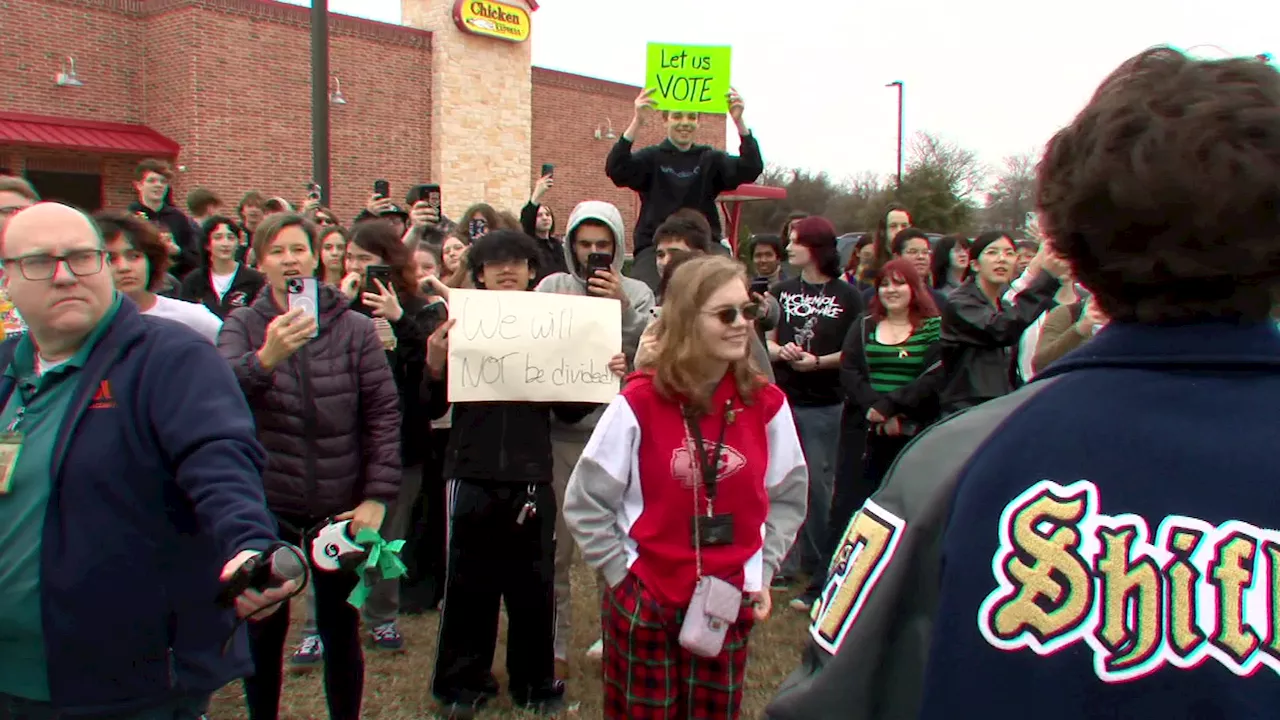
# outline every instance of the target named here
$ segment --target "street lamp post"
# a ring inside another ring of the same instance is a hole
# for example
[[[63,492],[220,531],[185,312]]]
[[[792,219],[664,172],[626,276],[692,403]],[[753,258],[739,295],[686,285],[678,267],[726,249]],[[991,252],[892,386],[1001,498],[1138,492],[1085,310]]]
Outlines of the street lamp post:
[[[330,122],[328,0],[312,0],[310,17],[311,33],[311,62],[312,148],[313,162],[312,181],[320,186],[321,195],[320,202],[327,207],[330,203]]]
[[[903,110],[904,84],[902,81],[895,81],[886,85],[886,87],[896,87],[898,94],[898,125],[897,148],[897,169],[896,176],[898,189],[901,189],[903,170],[904,115]]]

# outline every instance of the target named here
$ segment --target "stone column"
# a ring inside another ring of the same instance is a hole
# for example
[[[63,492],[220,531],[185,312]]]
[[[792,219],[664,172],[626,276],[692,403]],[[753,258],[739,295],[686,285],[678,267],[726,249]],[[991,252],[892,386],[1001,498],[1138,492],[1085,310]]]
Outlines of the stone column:
[[[530,194],[532,111],[531,84],[531,40],[517,43],[462,32],[453,21],[454,0],[401,0],[403,24],[432,31],[431,128],[431,181],[441,184],[445,215],[457,222],[465,222],[461,215],[471,203],[484,202],[517,215]],[[527,8],[523,0],[504,0],[508,3]]]

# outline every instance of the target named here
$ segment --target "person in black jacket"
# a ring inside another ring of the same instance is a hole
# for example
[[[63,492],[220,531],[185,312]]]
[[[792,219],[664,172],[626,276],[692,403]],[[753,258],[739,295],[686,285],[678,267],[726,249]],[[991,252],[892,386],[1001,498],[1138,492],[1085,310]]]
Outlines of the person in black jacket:
[[[1012,240],[998,230],[978,235],[970,254],[974,275],[949,296],[942,315],[941,338],[946,379],[939,395],[943,414],[950,414],[1007,394],[1013,390],[1012,350],[1028,326],[1040,315],[1052,307],[1054,296],[1060,285],[1060,277],[1068,271],[1064,262],[1053,253],[1050,242],[1044,242],[1026,270],[1027,285],[1008,302],[1003,295],[1005,286],[1014,278],[1017,250]]]
[[[548,175],[539,179],[535,184],[530,199],[522,208],[520,220],[523,231],[536,240],[541,256],[537,281],[555,273],[569,271],[565,258],[562,239],[555,236],[556,223],[554,213],[549,205],[541,204],[541,199],[554,185],[554,176]]]
[[[714,237],[721,237],[722,231],[716,200],[721,193],[754,181],[765,169],[756,139],[743,120],[744,104],[740,95],[732,89],[727,95],[728,113],[738,130],[741,141],[738,158],[707,145],[694,145],[699,118],[698,113],[682,112],[663,112],[668,137],[660,144],[632,153],[632,146],[648,111],[656,107],[650,90],[645,90],[636,99],[633,119],[606,158],[606,173],[617,187],[635,190],[641,197],[641,206],[634,236],[634,259],[630,276],[648,284],[655,291],[661,278],[656,267],[652,238],[657,227],[668,217],[681,208],[692,208],[701,212],[712,227]]]
[[[264,275],[236,260],[240,247],[240,227],[232,218],[225,216],[212,216],[201,227],[201,246],[203,254],[201,266],[184,276],[179,288],[179,299],[201,303],[222,320],[236,308],[250,305],[266,283]]]
[[[163,237],[172,246],[173,273],[175,277],[180,278],[200,265],[200,248],[190,218],[177,207],[170,202],[173,171],[169,163],[156,159],[145,159],[137,165],[134,175],[134,186],[138,199],[129,205],[128,211],[157,225]]]
[[[507,659],[510,693],[517,706],[549,715],[563,709],[564,684],[554,677],[554,565],[557,504],[552,485],[551,413],[569,424],[580,421],[597,407],[593,404],[510,402],[469,402],[455,405],[444,470],[450,496],[447,576],[432,688],[446,718],[469,718],[500,691],[491,671],[496,642],[500,601],[505,601],[509,620]],[[467,253],[471,276],[477,289],[523,291],[532,289],[540,254],[532,238],[519,231],[496,229],[476,239]],[[427,345],[428,380],[424,389],[437,416],[442,415],[450,330],[456,321],[450,318],[433,333]]]
[[[385,347],[400,398],[402,417],[400,444],[403,472],[397,500],[390,512],[384,535],[388,541],[402,539],[406,534],[422,483],[424,458],[431,420],[421,394],[425,368],[427,337],[444,320],[439,307],[428,304],[417,282],[417,273],[410,250],[402,243],[398,226],[384,219],[361,221],[354,226],[346,250],[347,278],[355,276],[356,282],[351,286],[352,310],[373,318]],[[375,647],[386,650],[400,650],[405,642],[397,627],[400,581],[395,579],[381,581],[371,592],[364,606],[364,619]],[[384,265],[390,268],[390,284],[369,276],[366,271],[371,265]],[[341,288],[347,292],[349,284],[345,278]]]

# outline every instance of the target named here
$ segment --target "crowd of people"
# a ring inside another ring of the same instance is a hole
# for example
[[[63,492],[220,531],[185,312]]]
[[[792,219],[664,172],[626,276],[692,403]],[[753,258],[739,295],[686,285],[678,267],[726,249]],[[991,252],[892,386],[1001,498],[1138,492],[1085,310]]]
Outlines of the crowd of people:
[[[543,716],[563,712],[569,653],[600,657],[606,718],[720,718],[740,715],[753,627],[775,613],[774,592],[811,618],[808,650],[767,711],[774,720],[977,716],[1016,717],[1036,697],[1039,717],[1264,717],[1279,693],[1265,614],[1244,593],[1276,528],[1266,438],[1279,394],[1280,336],[1271,320],[1280,282],[1280,72],[1255,60],[1200,61],[1159,48],[1125,62],[1045,151],[1030,241],[998,230],[931,240],[901,204],[886,207],[875,230],[844,249],[828,219],[795,212],[777,235],[756,235],[738,260],[728,253],[713,199],[762,173],[763,161],[736,91],[725,99],[742,142],[738,156],[693,143],[697,114],[662,113],[668,139],[636,151],[632,139],[655,114],[645,92],[601,175],[642,197],[628,266],[628,223],[611,203],[582,201],[560,227],[545,200],[555,177],[540,177],[518,215],[478,202],[452,223],[429,198],[378,191],[347,225],[313,193],[297,202],[247,191],[233,210],[204,187],[188,192],[186,213],[173,204],[170,166],[152,159],[137,165],[133,206],[89,213],[40,198],[22,178],[0,177],[0,260],[8,305],[0,386],[0,719],[202,717],[216,689],[242,677],[250,719],[278,718],[292,595],[308,595],[304,635],[286,662],[322,668],[331,718],[361,717],[365,648],[403,650],[400,615],[439,611],[439,636],[430,684],[444,718],[473,718],[503,691],[492,671],[501,611],[507,619],[507,692],[518,707]],[[583,296],[618,307],[623,340],[608,364],[622,386],[612,403],[449,402],[450,293],[459,289]],[[342,522],[403,544],[408,575],[376,582],[363,602],[350,602],[364,575],[319,568],[307,549],[321,528]],[[598,577],[599,641],[573,648],[569,574],[577,552]],[[244,590],[228,608],[214,600],[237,576],[295,546],[309,571]],[[1259,539],[1229,560],[1192,556],[1200,535],[1227,536]],[[313,311],[290,302],[290,284],[316,279]],[[1236,618],[1194,614],[1213,591]],[[1197,649],[1213,626],[1224,650],[1205,663]],[[1155,527],[1196,528],[1176,537],[1148,534]]]

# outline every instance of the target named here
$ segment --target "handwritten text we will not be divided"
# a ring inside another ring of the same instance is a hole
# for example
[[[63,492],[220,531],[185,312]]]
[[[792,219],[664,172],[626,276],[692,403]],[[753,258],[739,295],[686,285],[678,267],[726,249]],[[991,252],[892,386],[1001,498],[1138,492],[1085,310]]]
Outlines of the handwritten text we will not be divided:
[[[608,360],[621,349],[621,317],[615,300],[528,292],[456,290],[451,293],[451,314],[458,322],[450,335],[449,398],[451,402],[486,401],[608,402],[617,393],[618,381],[607,369]]]

